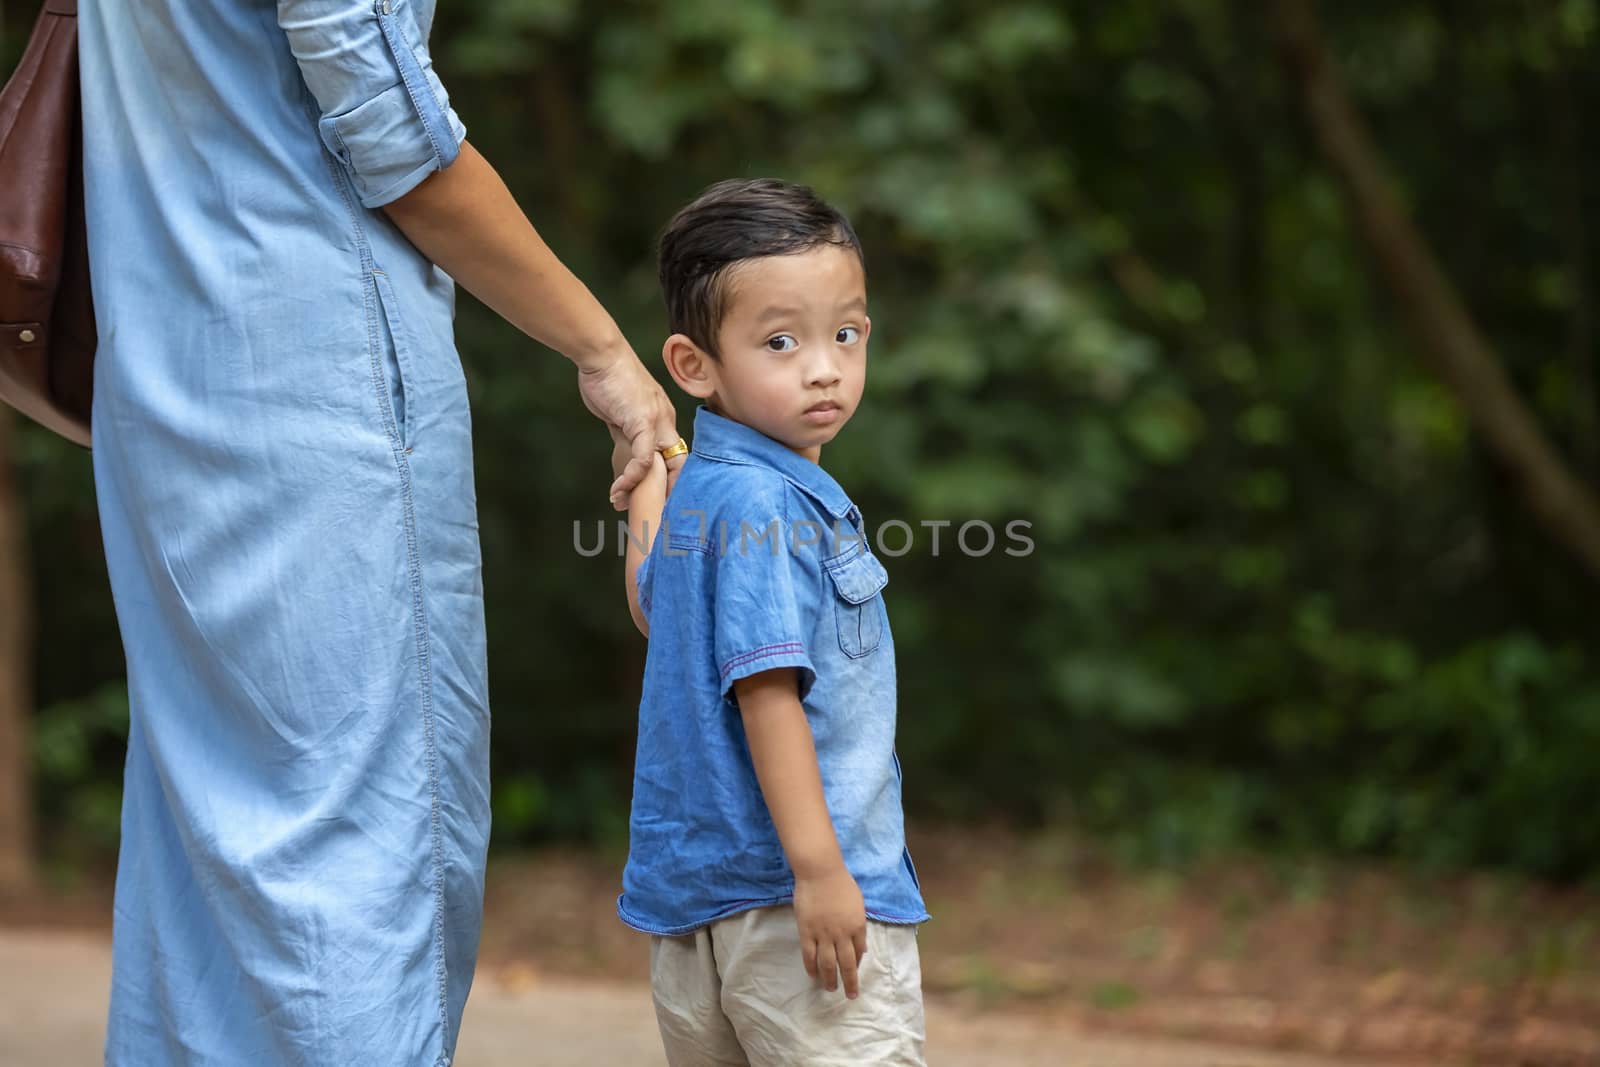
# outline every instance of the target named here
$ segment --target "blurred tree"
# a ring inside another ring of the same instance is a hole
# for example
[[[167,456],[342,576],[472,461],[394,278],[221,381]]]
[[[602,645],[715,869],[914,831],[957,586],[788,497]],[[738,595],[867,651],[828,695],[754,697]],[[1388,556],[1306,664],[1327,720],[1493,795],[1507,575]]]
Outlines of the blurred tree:
[[[1308,117],[1323,152],[1342,183],[1355,222],[1430,368],[1450,387],[1498,460],[1510,470],[1533,512],[1555,540],[1571,552],[1600,582],[1600,500],[1569,470],[1507,378],[1501,362],[1438,266],[1437,260],[1392,193],[1386,169],[1329,56],[1310,0],[1276,0],[1275,12],[1286,57],[1304,97]],[[1591,385],[1581,390],[1581,446],[1587,456],[1593,454],[1594,395]],[[1585,312],[1574,328],[1581,331],[1575,353],[1581,373],[1587,376],[1593,353],[1583,350],[1592,345]]]
[[[847,209],[866,243],[874,328],[866,402],[824,459],[875,525],[901,518],[915,534],[907,554],[889,559],[909,805],[941,819],[1073,820],[1157,860],[1248,844],[1404,855],[1418,862],[1498,864],[1565,877],[1600,871],[1600,821],[1573,816],[1600,807],[1600,630],[1593,622],[1594,581],[1520,492],[1532,471],[1562,492],[1596,473],[1594,278],[1589,243],[1600,195],[1590,117],[1600,96],[1600,13],[1595,0],[1366,0],[1318,4],[1321,46],[1382,159],[1394,200],[1381,216],[1347,193],[1352,162],[1331,166],[1261,5],[1240,0],[635,0],[486,0],[440,5],[432,52],[471,138],[499,166],[538,225],[653,361],[664,328],[651,255],[658,228],[692,194],[720,177],[771,174],[808,182]],[[495,721],[493,778],[497,844],[623,836],[642,648],[619,601],[618,559],[577,554],[572,525],[614,521],[605,500],[607,442],[578,404],[569,369],[462,296],[456,325],[473,399]],[[38,601],[36,796],[51,848],[102,849],[113,840],[125,705],[117,689],[122,670],[83,454],[25,426],[15,439]],[[1489,406],[1525,411],[1511,447],[1407,326],[1439,293],[1397,289],[1362,242],[1393,241],[1407,219],[1503,375]],[[969,557],[957,537],[976,520],[998,531],[995,550]],[[1027,520],[1032,552],[1007,555],[1011,521]],[[13,26],[30,22],[36,0],[0,0]]]

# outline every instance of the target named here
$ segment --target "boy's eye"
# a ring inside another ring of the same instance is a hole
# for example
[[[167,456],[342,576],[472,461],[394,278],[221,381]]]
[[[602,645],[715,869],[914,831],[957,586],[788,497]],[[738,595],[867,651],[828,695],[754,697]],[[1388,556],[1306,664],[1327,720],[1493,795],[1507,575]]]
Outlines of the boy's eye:
[[[853,344],[860,338],[860,332],[858,328],[854,327],[842,327],[836,335],[836,342],[843,344]]]
[[[785,352],[792,351],[798,346],[798,342],[791,335],[775,335],[767,340],[766,344],[769,350],[776,352]]]

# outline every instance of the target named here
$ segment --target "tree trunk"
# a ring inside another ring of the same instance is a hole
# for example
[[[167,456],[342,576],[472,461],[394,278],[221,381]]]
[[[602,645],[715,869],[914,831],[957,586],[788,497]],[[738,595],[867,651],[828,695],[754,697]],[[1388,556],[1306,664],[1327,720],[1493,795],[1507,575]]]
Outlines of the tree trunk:
[[[34,873],[30,727],[31,705],[31,599],[24,523],[15,483],[11,453],[13,418],[9,410],[0,406],[0,891],[15,891],[31,884]]]
[[[1580,476],[1591,479],[1600,474],[1600,408],[1597,404],[1595,372],[1595,326],[1589,298],[1593,279],[1585,212],[1584,150],[1581,109],[1571,59],[1563,55],[1550,88],[1554,165],[1558,173],[1556,192],[1557,214],[1572,284],[1572,305],[1568,320],[1567,355],[1571,380],[1571,438]]]
[[[1343,188],[1352,219],[1407,325],[1424,363],[1453,391],[1490,453],[1507,470],[1540,525],[1596,578],[1600,580],[1600,501],[1571,471],[1513,388],[1499,360],[1444,275],[1427,244],[1392,190],[1381,158],[1328,55],[1310,0],[1276,0],[1274,11],[1280,46],[1289,70],[1300,89],[1309,123],[1322,153]]]

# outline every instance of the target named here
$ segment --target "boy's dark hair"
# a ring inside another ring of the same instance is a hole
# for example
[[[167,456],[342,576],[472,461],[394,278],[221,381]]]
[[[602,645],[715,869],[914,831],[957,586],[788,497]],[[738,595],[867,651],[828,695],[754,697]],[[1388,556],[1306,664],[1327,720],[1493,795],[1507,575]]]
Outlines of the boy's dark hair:
[[[825,244],[852,249],[865,267],[861,244],[848,219],[806,186],[770,179],[731,179],[713,184],[675,215],[662,234],[659,249],[659,275],[672,332],[685,334],[714,359],[721,358],[716,347],[717,334],[727,309],[733,267],[745,260],[804,252]]]

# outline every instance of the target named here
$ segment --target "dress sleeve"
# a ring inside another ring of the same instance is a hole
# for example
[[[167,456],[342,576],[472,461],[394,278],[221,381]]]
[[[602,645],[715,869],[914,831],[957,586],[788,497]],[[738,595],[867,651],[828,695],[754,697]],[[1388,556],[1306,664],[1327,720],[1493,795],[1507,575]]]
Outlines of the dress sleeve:
[[[790,521],[777,493],[758,493],[729,525],[726,547],[719,551],[715,575],[713,644],[723,695],[733,700],[733,683],[742,678],[779,667],[797,667],[799,696],[804,701],[817,676],[808,648],[809,618],[815,603],[812,580],[801,556],[792,549]]]
[[[434,171],[448,166],[456,159],[466,130],[449,104],[448,95],[433,70],[426,41],[415,20],[409,0],[277,0],[278,19],[305,82],[320,109],[319,133],[325,145],[349,171],[362,204],[373,209],[401,197]]]

